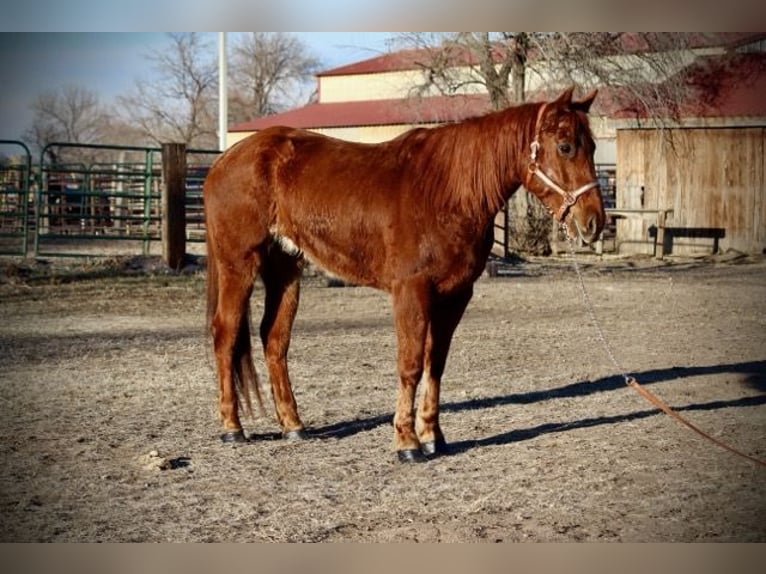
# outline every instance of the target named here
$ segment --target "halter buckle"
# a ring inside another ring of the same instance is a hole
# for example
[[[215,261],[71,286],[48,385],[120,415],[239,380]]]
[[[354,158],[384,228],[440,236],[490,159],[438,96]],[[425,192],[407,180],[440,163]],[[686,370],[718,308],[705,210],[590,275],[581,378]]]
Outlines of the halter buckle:
[[[539,142],[535,139],[530,145],[531,155],[530,154],[532,164],[536,166],[536,159],[540,146]]]
[[[556,219],[560,222],[563,222],[569,210],[576,202],[578,196],[573,195],[572,193],[567,192],[562,195],[562,203],[556,215]]]

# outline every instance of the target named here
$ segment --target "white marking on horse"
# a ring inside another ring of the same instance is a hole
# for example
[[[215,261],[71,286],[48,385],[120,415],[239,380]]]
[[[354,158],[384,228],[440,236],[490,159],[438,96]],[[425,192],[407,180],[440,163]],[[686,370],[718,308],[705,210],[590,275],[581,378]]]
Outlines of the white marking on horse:
[[[273,241],[278,244],[282,251],[291,256],[299,256],[303,255],[303,250],[290,238],[273,227],[270,231],[271,235]]]

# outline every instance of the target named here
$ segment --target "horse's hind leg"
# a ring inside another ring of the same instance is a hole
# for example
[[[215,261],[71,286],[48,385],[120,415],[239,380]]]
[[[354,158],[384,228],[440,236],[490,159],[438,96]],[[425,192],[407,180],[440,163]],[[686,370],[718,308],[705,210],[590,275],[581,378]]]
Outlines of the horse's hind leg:
[[[288,373],[287,358],[293,324],[299,301],[300,279],[302,271],[302,262],[300,258],[286,253],[275,243],[266,255],[261,273],[266,293],[264,314],[261,324],[260,331],[276,412],[283,434],[287,438],[307,438],[299,416]]]
[[[246,398],[245,407],[250,409],[248,388],[257,386],[257,379],[252,362],[250,338],[248,305],[253,285],[253,276],[258,265],[258,255],[254,252],[250,257],[240,259],[235,263],[217,264],[218,271],[216,277],[218,293],[217,303],[211,325],[217,368],[219,387],[219,410],[224,433],[221,437],[225,442],[245,440],[239,415],[239,401],[237,390]]]

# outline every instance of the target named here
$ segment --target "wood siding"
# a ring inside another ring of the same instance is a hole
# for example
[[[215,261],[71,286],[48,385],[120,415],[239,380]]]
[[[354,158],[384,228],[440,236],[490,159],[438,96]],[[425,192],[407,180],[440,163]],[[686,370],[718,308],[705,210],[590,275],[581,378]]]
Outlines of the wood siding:
[[[669,246],[672,254],[691,254],[710,253],[716,245],[715,233],[721,232],[717,245],[720,252],[732,249],[747,253],[761,253],[766,247],[766,207],[764,181],[766,127],[735,127],[656,130],[652,129],[619,129],[617,135],[617,209],[672,210],[665,225],[672,229]],[[647,213],[617,220],[617,242],[620,253],[652,253],[654,242],[651,231],[657,220],[654,214]]]

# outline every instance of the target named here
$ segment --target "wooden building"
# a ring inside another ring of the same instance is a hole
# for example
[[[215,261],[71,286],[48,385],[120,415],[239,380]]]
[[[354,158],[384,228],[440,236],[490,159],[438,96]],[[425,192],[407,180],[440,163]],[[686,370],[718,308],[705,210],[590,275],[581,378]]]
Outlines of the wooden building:
[[[659,127],[627,119],[617,122],[616,214],[617,218],[616,246],[619,253],[633,253],[695,255],[734,250],[746,253],[766,253],[766,180],[766,53],[734,53],[698,59],[682,78],[672,78],[668,81],[685,81],[688,85],[689,99],[681,106],[682,121]]]

